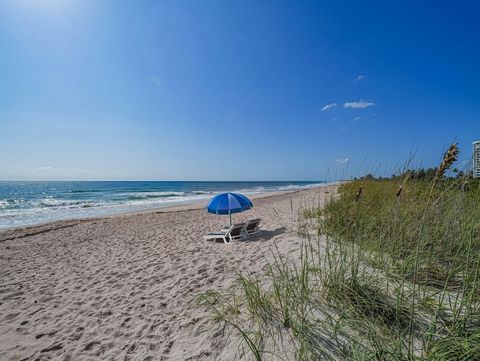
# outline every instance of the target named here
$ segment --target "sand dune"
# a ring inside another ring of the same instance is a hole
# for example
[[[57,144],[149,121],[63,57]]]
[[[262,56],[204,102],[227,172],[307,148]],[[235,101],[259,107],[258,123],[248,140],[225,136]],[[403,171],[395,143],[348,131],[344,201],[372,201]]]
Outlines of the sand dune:
[[[198,206],[105,218],[60,222],[21,229],[0,232],[0,360],[232,360],[236,350],[228,346],[224,335],[212,328],[204,311],[192,305],[192,300],[203,291],[228,287],[236,277],[237,272],[262,274],[268,265],[265,256],[274,244],[284,255],[293,254],[298,250],[300,241],[291,231],[295,226],[297,211],[302,205],[322,202],[325,190],[331,191],[333,186],[258,198],[252,210],[235,216],[236,222],[252,217],[261,217],[263,233],[254,240],[227,245],[220,243],[204,243],[201,235],[219,229],[229,218],[208,214]]]

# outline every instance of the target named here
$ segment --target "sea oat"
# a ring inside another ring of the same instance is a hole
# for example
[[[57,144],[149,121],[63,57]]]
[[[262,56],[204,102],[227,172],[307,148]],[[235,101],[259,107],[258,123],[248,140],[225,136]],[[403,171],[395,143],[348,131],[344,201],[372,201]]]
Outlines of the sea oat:
[[[458,157],[459,151],[457,143],[452,143],[452,144],[444,155],[441,163],[437,171],[435,176],[435,180],[441,179],[444,177],[445,173],[452,165],[457,159]]]
[[[398,189],[396,193],[396,196],[397,198],[400,197],[403,189],[403,185],[401,185]]]
[[[355,197],[355,201],[357,201],[362,197],[363,191],[364,186],[360,186],[360,187],[357,192]]]

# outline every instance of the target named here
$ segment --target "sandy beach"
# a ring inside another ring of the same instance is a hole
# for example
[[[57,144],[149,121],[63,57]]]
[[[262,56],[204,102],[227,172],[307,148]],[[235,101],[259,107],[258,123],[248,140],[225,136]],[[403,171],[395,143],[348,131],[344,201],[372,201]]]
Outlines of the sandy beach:
[[[262,274],[266,270],[269,251],[275,245],[285,257],[295,256],[301,241],[295,234],[298,209],[307,205],[320,204],[324,201],[326,192],[334,191],[335,185],[306,190],[254,197],[254,209],[234,216],[234,222],[260,216],[262,233],[254,239],[227,245],[220,243],[204,243],[202,235],[217,230],[228,222],[228,217],[209,214],[200,205],[188,206],[104,218],[64,221],[10,230],[0,231],[0,360],[233,360],[237,350],[228,344],[226,335],[212,327],[205,311],[195,306],[193,302],[199,294],[210,289],[223,289],[232,284],[238,272]]]

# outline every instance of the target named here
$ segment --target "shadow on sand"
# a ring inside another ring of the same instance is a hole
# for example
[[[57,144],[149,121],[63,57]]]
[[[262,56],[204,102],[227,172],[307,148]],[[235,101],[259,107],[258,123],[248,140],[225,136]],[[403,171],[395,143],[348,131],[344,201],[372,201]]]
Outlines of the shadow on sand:
[[[285,227],[281,227],[274,230],[261,230],[260,234],[255,235],[241,241],[236,241],[239,242],[252,242],[263,241],[267,241],[277,236],[286,232],[287,228]],[[223,240],[220,238],[213,240],[213,243],[220,243],[224,244]],[[232,243],[237,243],[235,242],[229,242]]]
[[[287,228],[285,227],[281,227],[274,230],[261,230],[261,232],[257,235],[252,237],[245,240],[246,242],[257,241],[267,241],[277,236],[286,232]]]

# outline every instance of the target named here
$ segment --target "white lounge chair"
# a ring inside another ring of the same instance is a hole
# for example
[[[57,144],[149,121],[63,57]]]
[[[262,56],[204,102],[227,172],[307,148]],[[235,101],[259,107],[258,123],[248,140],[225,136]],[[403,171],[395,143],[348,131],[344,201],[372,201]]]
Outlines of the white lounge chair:
[[[253,219],[246,222],[245,224],[244,231],[247,237],[249,237],[257,235],[261,231],[259,227],[259,226],[261,219],[256,218],[258,219]]]
[[[204,236],[204,241],[214,240],[218,239],[222,239],[225,244],[235,241],[243,239],[245,236],[244,231],[245,223],[241,223],[239,224],[235,224],[231,226],[228,230],[224,230],[220,232],[216,233],[210,233]]]

